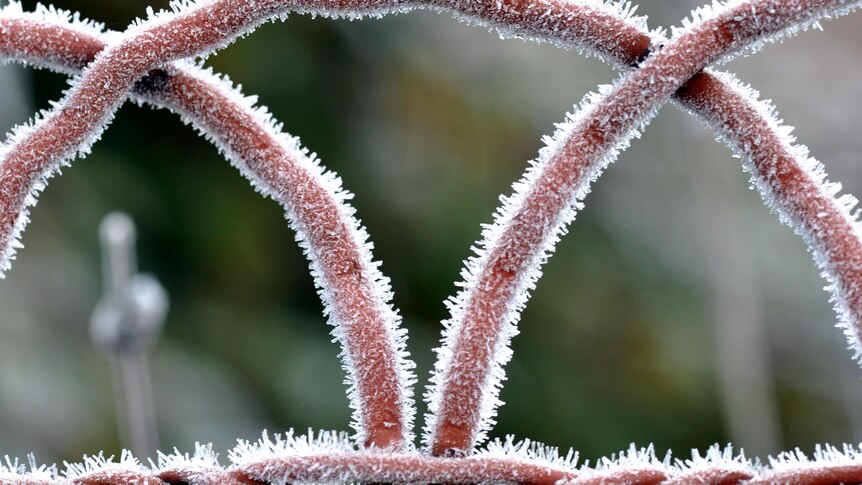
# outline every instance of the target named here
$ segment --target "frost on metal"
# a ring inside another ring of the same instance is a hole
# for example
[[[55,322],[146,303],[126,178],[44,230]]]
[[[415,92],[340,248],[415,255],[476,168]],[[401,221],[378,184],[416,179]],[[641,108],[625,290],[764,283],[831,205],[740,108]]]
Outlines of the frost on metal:
[[[510,341],[518,332],[516,325],[520,314],[541,273],[540,268],[550,255],[566,227],[574,218],[593,181],[638,132],[633,130],[586,158],[574,156],[589,152],[586,139],[579,136],[599,114],[598,109],[614,88],[606,85],[597,93],[588,94],[580,106],[559,125],[554,135],[544,140],[546,144],[520,181],[514,183],[514,195],[501,197],[502,206],[495,212],[494,223],[483,227],[482,240],[472,248],[475,255],[466,262],[462,274],[461,291],[446,302],[452,316],[443,322],[444,331],[429,389],[425,397],[428,404],[424,436],[425,444],[438,454],[455,452],[468,453],[475,444],[483,442],[501,402],[498,396],[505,374],[503,367],[511,357]],[[468,407],[462,403],[477,403]]]
[[[25,483],[40,484],[54,483],[58,475],[56,466],[53,465],[49,466],[37,464],[35,457],[30,454],[26,464],[22,463],[18,460],[5,456],[3,460],[0,460],[0,484],[21,484]]]
[[[167,482],[186,483],[193,485],[212,483],[227,483],[225,471],[218,461],[218,455],[213,452],[211,444],[203,445],[197,442],[193,454],[183,453],[176,449],[170,454],[159,453],[156,463],[149,462],[152,472],[162,480]]]
[[[481,240],[474,248],[475,256],[466,262],[462,275],[461,291],[446,302],[452,316],[444,324],[443,338],[429,389],[425,396],[429,410],[426,419],[424,441],[434,454],[469,453],[475,444],[483,441],[500,403],[497,393],[505,376],[503,367],[511,357],[509,342],[516,333],[518,317],[539,277],[541,265],[547,260],[566,225],[572,221],[591,184],[679,87],[682,83],[729,49],[737,49],[746,42],[754,42],[764,35],[774,35],[785,31],[783,27],[804,20],[816,19],[823,10],[800,11],[799,4],[794,5],[796,15],[779,15],[771,22],[762,22],[759,16],[775,7],[766,1],[734,4],[702,13],[698,23],[678,31],[664,48],[614,84],[588,96],[577,111],[560,125],[522,179],[514,185],[514,195],[503,198],[492,224],[484,227]],[[715,35],[728,24],[734,27],[732,35]]]
[[[63,475],[73,482],[87,476],[99,475],[108,476],[132,475],[145,476],[150,471],[136,459],[131,453],[124,451],[118,459],[113,456],[106,457],[102,454],[91,456],[85,456],[83,462],[77,463],[65,463],[65,468]]]
[[[572,470],[576,468],[580,455],[573,449],[569,449],[565,455],[561,455],[558,448],[545,445],[528,439],[517,441],[514,436],[509,435],[502,439],[498,438],[490,441],[481,449],[477,452],[476,456],[481,457],[512,458],[517,458],[523,461],[534,461],[543,463],[549,466],[558,468],[562,470]]]
[[[92,60],[92,56],[101,49],[101,43],[95,40],[105,32],[104,25],[95,21],[82,19],[79,14],[49,6],[38,4],[33,11],[24,11],[22,5],[16,0],[0,9],[0,17],[10,20],[23,20],[63,30],[63,35],[72,36],[71,46],[63,47],[38,42],[38,38],[28,37],[24,39],[26,32],[6,30],[3,34],[5,43],[20,45],[22,49],[12,60],[1,46],[0,49],[0,62],[4,63],[13,61],[31,65],[35,67],[46,67],[56,71],[68,74],[76,74]]]
[[[415,380],[405,347],[406,336],[400,326],[400,319],[389,303],[391,296],[387,280],[372,260],[367,235],[353,215],[354,210],[347,204],[350,194],[342,190],[340,181],[333,173],[325,171],[314,157],[299,145],[298,140],[285,134],[264,108],[255,107],[256,98],[243,96],[228,80],[191,65],[177,64],[147,75],[133,87],[133,99],[172,109],[216,145],[249,180],[258,191],[278,201],[286,210],[288,219],[308,257],[336,338],[342,343],[344,366],[350,378],[349,393],[358,441],[381,446],[408,446],[412,441],[413,410],[411,388]],[[64,36],[55,35],[62,26],[54,17],[47,22],[16,18],[0,18],[0,26],[7,30],[17,28],[54,46],[72,37],[83,38],[83,33],[71,31]],[[87,43],[104,49],[105,43],[91,36]],[[13,49],[2,49],[5,56],[15,58]],[[266,142],[266,150],[261,149],[261,140]]]
[[[60,101],[52,104],[53,109],[40,112],[29,123],[18,126],[0,147],[0,179],[4,183],[0,192],[0,276],[9,268],[27,219],[28,210],[50,177],[76,156],[85,156],[107,126],[135,81],[156,66],[175,59],[204,55],[221,48],[266,21],[284,17],[293,3],[285,1],[233,2],[226,0],[174,1],[170,11],[154,12],[149,8],[147,20],[136,21],[123,36],[111,36],[109,45],[80,75],[73,78],[70,88]],[[23,58],[32,62],[37,51],[51,51],[51,45],[24,35],[20,41],[33,47],[34,52]],[[65,13],[54,15],[51,7],[33,16],[47,22],[69,15]],[[82,34],[93,34],[100,26],[77,23]],[[21,11],[20,4],[14,3],[4,8],[11,16]],[[62,61],[62,56],[56,56],[48,65]]]
[[[279,484],[299,482],[351,483],[357,482],[436,483],[509,483],[522,481],[526,483],[552,483],[558,480],[573,477],[578,474],[571,459],[556,457],[556,450],[531,443],[514,443],[510,438],[495,447],[469,458],[439,458],[415,451],[404,453],[384,453],[377,450],[358,449],[346,436],[335,433],[314,433],[310,431],[306,436],[296,436],[291,433],[271,439],[266,435],[257,443],[242,442],[230,454],[234,474],[243,474],[252,479]]]
[[[711,77],[721,82],[698,90],[699,96],[689,96],[684,87],[681,100],[682,107],[704,113],[704,124],[715,131],[717,139],[724,142],[742,159],[744,169],[751,174],[752,186],[756,188],[768,206],[779,215],[779,219],[801,236],[829,284],[827,288],[839,319],[838,326],[843,330],[856,361],[862,360],[862,232],[858,218],[857,199],[849,194],[839,195],[842,185],[828,180],[825,169],[821,163],[809,155],[807,147],[795,143],[792,127],[783,125],[771,103],[757,100],[758,93],[728,73],[710,72]],[[702,79],[693,82],[706,82]]]
[[[556,449],[528,441],[517,442],[509,438],[491,443],[471,457],[461,458],[432,457],[415,451],[404,453],[357,449],[346,434],[326,432],[297,435],[291,433],[270,437],[265,434],[257,443],[241,442],[228,453],[228,463],[223,465],[208,445],[198,445],[192,454],[177,452],[159,456],[157,463],[141,464],[126,452],[119,457],[87,456],[82,463],[66,463],[59,473],[55,467],[37,466],[32,458],[27,466],[8,459],[6,465],[0,465],[0,485],[138,484],[159,485],[186,483],[191,485],[320,483],[386,482],[391,483],[518,483],[538,485],[618,485],[645,483],[668,485],[712,484],[843,483],[858,481],[862,469],[862,453],[855,447],[818,447],[810,458],[798,450],[770,457],[767,464],[753,463],[730,447],[713,446],[702,454],[694,449],[690,458],[673,458],[670,453],[658,459],[652,446],[639,448],[634,445],[614,455],[578,465],[576,454],[559,455]]]
[[[832,446],[817,446],[811,459],[798,449],[769,458],[769,467],[764,467],[758,476],[750,483],[759,484],[782,483],[850,483],[859,481],[859,477],[862,472],[862,448],[845,445],[840,449]]]
[[[344,190],[338,177],[322,168],[317,158],[300,146],[298,140],[281,133],[281,128],[264,108],[255,108],[256,98],[242,96],[228,80],[198,69],[192,74],[189,68],[179,67],[169,75],[180,82],[188,80],[181,89],[165,92],[163,96],[186,122],[194,126],[223,153],[252,183],[259,192],[276,200],[285,208],[288,221],[297,234],[297,239],[310,261],[311,270],[333,330],[333,335],[342,345],[341,357],[350,382],[349,394],[358,441],[383,446],[404,446],[412,442],[413,411],[411,389],[415,379],[406,348],[406,332],[400,325],[400,318],[390,304],[391,292],[388,279],[379,271],[379,263],[373,261],[367,234],[354,216],[354,209],[346,202],[353,196]],[[219,106],[234,106],[233,110],[219,109]],[[260,139],[267,140],[266,147],[261,149]],[[187,101],[179,102],[178,96],[189,97]]]
[[[551,0],[480,2],[461,2],[454,0],[438,0],[430,2],[436,9],[453,11],[458,18],[466,22],[496,30],[502,38],[518,38],[541,42],[547,42],[563,48],[573,48],[584,55],[595,55],[609,62],[624,58],[637,58],[649,48],[651,41],[660,40],[660,30],[645,36],[639,34],[646,29],[646,17],[635,15],[637,7],[628,2],[597,0],[581,0],[566,2]],[[614,42],[607,42],[607,32],[615,32]]]
[[[754,9],[750,8],[750,2],[745,0],[712,0],[712,3],[696,8],[688,18],[683,19],[679,27],[671,29],[674,36],[691,29],[708,19],[722,16],[728,19],[717,27],[717,34],[730,39],[733,45],[722,53],[713,63],[720,64],[728,62],[736,57],[750,55],[760,50],[767,44],[777,42],[812,27],[821,28],[819,21],[849,14],[860,7],[860,2],[856,0],[822,1],[798,0],[773,0],[762,2],[762,8]],[[753,40],[747,38],[753,30],[757,38]]]
[[[667,41],[659,31],[649,32],[631,4],[600,1],[409,1],[391,0],[255,1],[200,0],[173,2],[167,11],[153,12],[121,34],[47,6],[26,13],[17,2],[0,9],[0,58],[60,70],[74,75],[67,98],[13,132],[0,148],[0,250],[7,267],[30,206],[47,178],[76,153],[86,153],[126,97],[173,110],[214,144],[259,192],[281,203],[308,259],[348,373],[356,434],[322,433],[266,435],[257,443],[240,442],[229,455],[232,465],[222,466],[209,446],[198,446],[192,455],[174,451],[147,467],[125,452],[117,459],[96,455],[63,470],[8,460],[0,466],[0,484],[73,483],[286,483],[291,482],[458,483],[806,483],[828,478],[846,482],[862,482],[862,459],[857,449],[820,448],[811,460],[798,452],[779,455],[767,466],[755,465],[726,446],[681,460],[657,459],[652,447],[632,447],[619,455],[577,467],[577,454],[509,438],[475,449],[491,428],[518,318],[547,258],[597,177],[671,96],[711,126],[740,156],[765,200],[806,240],[830,283],[841,322],[858,355],[862,318],[862,244],[852,196],[835,197],[841,186],[827,182],[821,166],[781,127],[770,106],[756,101],[756,94],[729,75],[702,70],[706,65],[758,49],[764,43],[857,8],[862,2],[845,0],[740,0],[714,3],[695,11]],[[412,447],[412,366],[387,281],[372,258],[367,234],[357,221],[339,179],[283,130],[254,98],[242,95],[227,79],[188,61],[169,63],[173,59],[205,55],[246,34],[262,22],[284,17],[288,11],[351,19],[400,12],[422,7],[445,11],[508,35],[594,52],[607,61],[633,67],[618,80],[590,95],[562,122],[493,217],[462,273],[461,291],[447,302],[450,311],[429,392],[423,452]]]
[[[15,127],[0,146],[0,250],[0,278],[9,269],[16,250],[21,247],[20,234],[28,221],[29,207],[35,204],[37,195],[45,186],[49,178],[59,171],[64,162],[64,157],[70,157],[76,150],[86,154],[95,137],[86,134],[78,146],[68,143],[60,135],[57,140],[38,141],[31,147],[26,147],[26,140],[33,137],[35,126],[49,124],[50,111],[41,111],[26,123]],[[86,41],[76,42],[68,49],[56,49],[52,43],[44,39],[31,37],[26,30],[4,28],[2,32],[2,46],[0,50],[0,61],[7,62],[12,60],[49,67],[68,73],[73,73],[86,65],[87,60],[82,58],[92,52],[93,45]],[[102,25],[91,21],[82,21],[78,15],[50,7],[39,6],[32,12],[25,12],[19,2],[14,1],[0,9],[0,16],[11,21],[22,20],[47,25],[62,25],[74,35],[86,39],[98,36],[103,30]],[[23,143],[27,158],[10,160]],[[7,53],[7,46],[21,46],[13,57]],[[46,155],[46,151],[55,153]]]

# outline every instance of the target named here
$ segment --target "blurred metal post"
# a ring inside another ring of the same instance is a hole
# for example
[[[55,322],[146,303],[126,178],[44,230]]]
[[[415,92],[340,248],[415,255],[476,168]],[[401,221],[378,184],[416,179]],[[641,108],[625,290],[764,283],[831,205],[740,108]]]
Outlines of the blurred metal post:
[[[123,446],[129,449],[140,459],[153,456],[158,446],[157,427],[147,353],[155,343],[162,329],[168,306],[168,299],[165,291],[153,276],[137,273],[135,250],[135,227],[130,217],[123,213],[114,212],[107,215],[100,224],[100,235],[103,257],[104,296],[95,309],[90,322],[90,332],[95,345],[108,354],[114,367],[117,416]]]

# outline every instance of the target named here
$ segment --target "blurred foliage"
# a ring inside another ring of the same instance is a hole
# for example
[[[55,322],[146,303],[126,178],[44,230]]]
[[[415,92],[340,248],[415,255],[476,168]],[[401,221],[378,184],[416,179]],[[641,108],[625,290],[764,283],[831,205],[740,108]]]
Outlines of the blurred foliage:
[[[172,297],[166,332],[153,354],[153,376],[163,449],[189,450],[195,441],[213,442],[216,450],[228,450],[236,438],[256,438],[262,429],[348,429],[349,415],[341,371],[305,261],[276,203],[262,198],[210,146],[170,113],[126,105],[88,158],[74,162],[41,196],[14,267],[0,287],[0,453],[21,456],[33,450],[40,461],[77,460],[81,454],[119,451],[109,368],[88,342],[87,321],[101,291],[96,227],[109,210],[126,210],[138,223],[140,267],[157,275]],[[580,451],[583,458],[594,459],[635,443],[678,452],[736,440],[727,433],[717,378],[712,280],[698,224],[706,218],[693,172],[724,169],[732,181],[711,204],[734,203],[739,231],[726,230],[727,243],[749,246],[760,302],[783,436],[780,448],[862,440],[862,387],[821,288],[823,284],[800,242],[765,209],[730,155],[690,118],[668,108],[595,186],[580,215],[550,261],[522,319],[494,436],[513,434]],[[498,37],[442,15],[420,12],[355,23],[292,15],[286,22],[266,25],[206,61],[252,94],[344,180],[392,283],[422,385],[427,381],[447,297],[480,227],[540,147],[540,140],[586,92],[616,76],[607,66],[573,52]],[[809,33],[729,67],[768,92],[824,162],[836,178],[860,194],[859,139],[852,135],[862,109],[854,74],[816,95],[816,105],[805,104],[806,84],[787,87],[787,79],[838,71],[819,52],[861,53],[859,15],[826,25],[826,34]],[[9,66],[5,72],[21,81],[21,90],[0,95],[0,120],[5,130],[58,97],[67,85],[63,75]],[[119,30],[145,11],[145,1],[68,0],[55,3]],[[693,4],[676,0],[646,12],[665,23],[676,22]],[[800,59],[807,63],[784,76],[783,72]],[[851,93],[829,102],[829,92]],[[22,94],[30,107],[17,107]]]

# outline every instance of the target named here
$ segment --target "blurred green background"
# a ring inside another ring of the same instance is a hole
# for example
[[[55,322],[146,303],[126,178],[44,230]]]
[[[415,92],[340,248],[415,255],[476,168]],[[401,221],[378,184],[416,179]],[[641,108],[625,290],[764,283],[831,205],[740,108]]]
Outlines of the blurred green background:
[[[513,435],[576,450],[591,461],[634,444],[686,457],[689,449],[730,442],[759,457],[796,446],[809,453],[815,443],[862,442],[862,373],[851,360],[817,270],[799,239],[765,208],[730,152],[689,116],[669,105],[595,185],[582,211],[552,257],[522,319],[493,436]],[[83,453],[119,452],[110,367],[89,341],[88,321],[102,290],[97,230],[100,219],[111,210],[126,210],[138,224],[139,267],[157,276],[170,293],[171,307],[164,335],[152,353],[152,370],[162,449],[191,450],[197,440],[224,452],[239,438],[256,439],[262,430],[348,429],[349,413],[339,361],[304,259],[276,203],[262,198],[208,144],[169,112],[126,105],[88,158],[76,161],[41,194],[14,266],[0,285],[0,453],[22,457],[32,450],[40,462],[78,461]],[[282,23],[267,24],[206,61],[260,98],[285,128],[342,177],[395,291],[394,303],[403,316],[422,390],[432,364],[447,296],[483,224],[541,146],[540,140],[584,94],[618,75],[600,61],[550,46],[511,40],[453,20],[450,15],[418,12],[358,22],[294,16]],[[774,101],[785,119],[849,193],[862,194],[862,90],[862,14],[825,23],[825,32],[808,32],[727,66]],[[59,97],[67,85],[64,76],[17,66],[0,67],[0,127],[4,132]],[[54,3],[120,30],[145,11],[145,1],[64,0]],[[641,6],[652,26],[676,24],[697,2],[668,0]]]

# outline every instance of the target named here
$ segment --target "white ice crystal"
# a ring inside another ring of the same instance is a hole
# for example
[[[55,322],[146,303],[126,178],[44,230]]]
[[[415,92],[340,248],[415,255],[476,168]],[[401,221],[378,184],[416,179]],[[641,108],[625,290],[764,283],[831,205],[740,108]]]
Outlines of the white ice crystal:
[[[558,448],[546,445],[527,439],[520,441],[516,441],[513,435],[508,435],[503,439],[493,439],[475,454],[476,457],[492,457],[540,463],[550,468],[555,468],[568,471],[575,470],[577,466],[579,455],[575,450],[570,448],[565,455],[560,455]]]
[[[239,440],[237,446],[230,451],[228,456],[233,465],[240,467],[252,462],[266,461],[274,456],[290,456],[294,457],[325,454],[350,453],[358,451],[355,444],[346,433],[331,431],[320,431],[308,430],[307,434],[298,435],[291,429],[284,433],[277,433],[270,437],[269,433],[264,431],[261,438],[255,442]]]
[[[37,465],[34,455],[30,454],[28,457],[26,466],[17,459],[10,458],[7,454],[0,463],[0,484],[7,485],[11,485],[39,483],[50,483],[57,480],[58,474],[56,466]]]
[[[750,460],[746,459],[742,451],[735,454],[732,446],[728,445],[723,448],[716,444],[708,448],[703,457],[697,449],[692,450],[691,458],[674,460],[674,466],[670,474],[674,477],[674,483],[718,483],[720,477],[731,475],[739,477],[753,476],[755,471]]]
[[[149,469],[141,464],[129,451],[123,450],[118,461],[114,455],[106,457],[101,453],[91,456],[84,456],[82,462],[76,463],[64,462],[63,476],[73,481],[77,478],[96,473],[121,473],[128,472],[145,475],[150,473]]]
[[[150,462],[150,468],[156,475],[168,472],[180,474],[190,485],[200,485],[212,483],[220,478],[224,471],[218,460],[218,456],[213,450],[211,444],[203,445],[196,442],[194,454],[184,453],[176,449],[170,454],[159,452],[157,458],[157,463]]]

